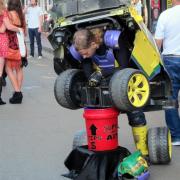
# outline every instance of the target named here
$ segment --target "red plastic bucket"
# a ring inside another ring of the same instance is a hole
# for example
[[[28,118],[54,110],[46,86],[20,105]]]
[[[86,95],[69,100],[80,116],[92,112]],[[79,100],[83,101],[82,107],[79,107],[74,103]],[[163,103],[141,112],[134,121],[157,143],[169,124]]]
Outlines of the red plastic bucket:
[[[116,149],[118,146],[118,119],[119,111],[113,108],[107,108],[105,109],[85,109],[84,112],[83,117],[85,118],[86,122],[86,127],[88,142],[88,148],[89,150],[98,151],[103,151]]]

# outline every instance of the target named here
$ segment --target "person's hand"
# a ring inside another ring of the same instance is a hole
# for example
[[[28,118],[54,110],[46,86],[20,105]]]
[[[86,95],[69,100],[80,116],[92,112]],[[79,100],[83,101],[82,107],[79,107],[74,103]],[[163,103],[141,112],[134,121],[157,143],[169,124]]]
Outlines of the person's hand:
[[[19,31],[17,32],[23,32],[24,34],[24,32],[23,28],[18,28]]]
[[[43,32],[42,31],[42,27],[39,27],[38,30],[39,33]]]
[[[24,32],[24,36],[27,37],[27,30],[25,28]]]
[[[27,57],[22,57],[22,61],[21,66],[22,68],[24,66],[25,68],[28,64]]]
[[[92,75],[91,73],[91,77],[90,75],[88,82],[90,87],[91,86],[94,87],[98,85],[100,82],[102,78],[102,75],[100,71],[96,72],[95,71]]]

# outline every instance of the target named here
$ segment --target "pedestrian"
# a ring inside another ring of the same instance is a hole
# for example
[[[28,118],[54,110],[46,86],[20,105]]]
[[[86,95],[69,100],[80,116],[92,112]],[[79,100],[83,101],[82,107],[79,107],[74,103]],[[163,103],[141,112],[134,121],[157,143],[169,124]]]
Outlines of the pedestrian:
[[[43,13],[41,7],[38,6],[38,4],[37,0],[30,0],[30,5],[27,7],[25,7],[24,11],[27,15],[28,31],[30,42],[30,58],[34,57],[34,39],[36,38],[38,49],[38,59],[41,59],[42,57],[42,52],[41,35],[42,29],[43,17]]]
[[[22,66],[25,65],[26,57],[21,58],[21,55],[20,57],[16,57],[15,53],[13,59],[11,59],[7,57],[6,60],[5,66],[6,68],[6,72],[11,82],[14,89],[14,91],[13,95],[9,100],[10,103],[13,104],[19,104],[22,102],[23,96],[21,90],[23,78],[23,70]],[[26,26],[25,20],[25,16],[24,16],[20,0],[9,0],[7,5],[8,15],[11,23],[23,29],[24,33],[25,32]],[[7,33],[9,40],[10,40],[9,45],[10,48],[14,48],[15,50],[20,51],[18,42],[17,35],[15,32],[8,30],[7,29]]]
[[[116,59],[121,68],[127,68],[130,56],[130,54],[127,49],[124,42],[118,37],[119,48],[115,42],[115,46],[110,42],[109,44],[109,40],[105,36],[105,32],[99,28],[93,30],[92,31],[88,30],[78,30],[74,35],[73,40],[73,44],[75,49],[80,55],[82,59],[80,60],[82,64],[85,74],[89,82],[90,86],[94,86],[98,85],[99,81],[101,80],[101,76],[107,77],[110,75],[112,75],[115,69],[115,59]],[[147,132],[146,121],[144,113],[140,110],[138,111],[128,112],[127,115],[128,115],[129,123],[132,127],[132,131],[137,149],[140,149],[144,156],[148,155],[147,145],[146,140]],[[95,64],[98,68],[94,73],[92,67],[94,66],[91,64]],[[112,31],[112,35],[114,34],[121,35],[117,31]],[[107,40],[107,42],[104,42],[103,38]],[[108,47],[108,43],[109,45],[111,44],[111,48]],[[107,33],[111,33],[110,31]]]
[[[153,8],[152,13],[153,11],[152,16],[152,29],[151,31],[154,35],[156,28],[159,15],[159,11],[160,13],[159,8]]]
[[[6,56],[8,47],[8,43],[7,34],[5,32],[5,27],[3,23],[4,14],[3,9],[4,7],[1,6],[1,1],[0,4],[0,25],[1,27],[4,26],[4,31],[3,28],[0,34],[0,105],[2,105],[7,104],[2,100],[1,96],[3,83],[3,79],[2,74],[3,76],[4,62],[4,57]]]
[[[146,1],[148,0],[141,0],[143,1],[139,0],[131,0],[132,7],[133,5],[136,10],[137,10],[138,14],[142,16],[143,18],[143,20],[146,26],[148,25],[148,14],[147,5]]]
[[[132,4],[135,8],[137,10],[138,14],[142,16],[142,10],[143,6],[141,0],[132,0],[131,2]]]
[[[172,81],[173,93],[172,98],[178,102],[178,95],[180,88],[180,22],[179,24],[180,16],[180,0],[172,0],[173,6],[172,8],[166,10],[160,14],[157,25],[155,34],[155,38],[157,45],[159,49],[163,48],[162,55],[165,66],[169,74]],[[174,109],[165,110],[165,117],[167,125],[169,128],[171,133],[172,141],[172,145],[180,145],[180,119],[178,111],[178,108]]]
[[[9,20],[7,11],[6,11],[4,3],[4,0],[0,0],[0,105],[2,105],[7,104],[2,100],[1,95],[2,91],[3,79],[2,77],[4,68],[5,60],[6,55],[7,57],[8,47],[8,38],[6,33],[6,29],[10,29],[14,31],[18,32],[21,30],[17,27],[12,25]]]

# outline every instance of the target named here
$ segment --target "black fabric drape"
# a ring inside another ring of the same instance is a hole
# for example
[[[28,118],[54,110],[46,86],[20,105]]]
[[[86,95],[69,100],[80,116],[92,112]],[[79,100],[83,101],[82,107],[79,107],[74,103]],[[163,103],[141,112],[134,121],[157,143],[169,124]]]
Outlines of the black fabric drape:
[[[118,180],[117,173],[117,167],[119,163],[123,161],[124,158],[130,155],[130,153],[127,149],[123,147],[119,147],[116,149],[111,151],[101,152],[93,152],[88,150],[86,146],[82,146],[84,147],[79,147],[71,151],[64,163],[67,168],[68,168],[69,172],[70,173],[65,176],[68,177],[74,180]]]

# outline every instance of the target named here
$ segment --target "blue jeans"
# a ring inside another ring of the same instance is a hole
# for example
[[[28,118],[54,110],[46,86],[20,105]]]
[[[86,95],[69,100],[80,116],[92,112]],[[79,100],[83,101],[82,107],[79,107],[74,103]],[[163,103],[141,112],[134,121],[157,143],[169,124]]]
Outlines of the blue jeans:
[[[38,56],[42,56],[42,50],[41,37],[41,33],[38,32],[38,28],[28,28],[29,37],[30,41],[30,55],[34,56],[34,38],[36,38],[38,49]]]
[[[172,56],[163,56],[164,63],[167,70],[169,74],[172,81],[173,92],[172,99],[179,101],[178,100],[178,95],[180,88],[180,57]],[[170,130],[172,138],[172,141],[180,141],[180,119],[178,109],[168,109],[170,110],[165,110],[165,116],[167,125]]]

